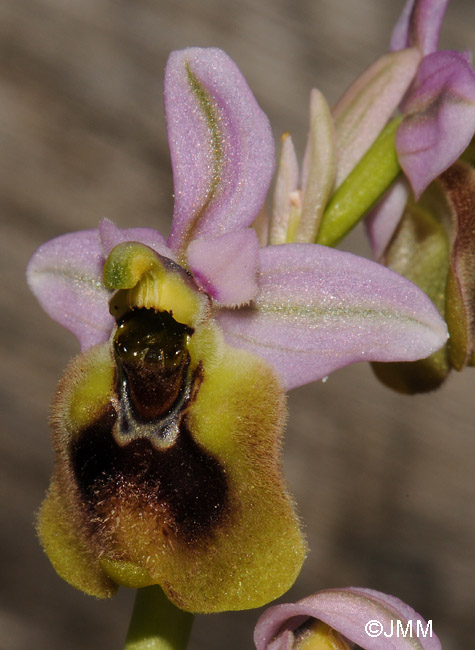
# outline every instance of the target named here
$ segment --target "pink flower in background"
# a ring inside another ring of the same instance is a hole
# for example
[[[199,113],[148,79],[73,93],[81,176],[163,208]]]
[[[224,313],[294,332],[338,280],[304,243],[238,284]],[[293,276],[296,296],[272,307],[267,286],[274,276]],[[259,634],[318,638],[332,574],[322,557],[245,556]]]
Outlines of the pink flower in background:
[[[470,62],[470,54],[449,50],[437,50],[439,34],[448,0],[408,0],[391,38],[391,49],[396,52],[408,47],[417,48],[422,58],[411,86],[401,104],[403,119],[396,135],[396,146],[399,162],[417,200],[433,180],[450,167],[468,146],[475,132],[475,74]],[[396,229],[409,196],[409,188],[404,180],[399,180],[373,211],[367,221],[368,231],[375,258],[380,258]]]
[[[257,650],[350,650],[354,643],[363,650],[441,650],[441,643],[432,630],[432,622],[428,623],[410,607],[397,598],[373,590],[361,588],[345,588],[324,590],[295,603],[272,606],[261,615],[255,629],[254,639]]]

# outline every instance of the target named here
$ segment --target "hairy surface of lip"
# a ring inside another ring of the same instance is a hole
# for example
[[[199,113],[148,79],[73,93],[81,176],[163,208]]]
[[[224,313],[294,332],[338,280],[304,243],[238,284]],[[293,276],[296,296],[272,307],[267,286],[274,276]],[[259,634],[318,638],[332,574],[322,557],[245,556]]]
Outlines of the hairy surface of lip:
[[[194,441],[186,420],[186,413],[201,383],[201,368],[189,373],[190,358],[186,345],[193,330],[175,321],[171,314],[150,309],[134,309],[119,319],[113,341],[117,373],[117,393],[119,408],[112,401],[97,420],[86,427],[71,444],[71,464],[93,534],[113,538],[115,529],[121,522],[113,516],[116,502],[128,510],[149,514],[157,518],[157,525],[165,537],[171,534],[190,542],[210,532],[225,511],[227,488],[225,473],[216,459],[207,453]]]
[[[218,461],[206,453],[197,445],[187,427],[185,417],[179,425],[179,432],[173,444],[163,449],[156,447],[150,438],[138,437],[123,445],[119,445],[112,434],[117,415],[111,406],[104,415],[92,425],[87,427],[71,445],[71,462],[79,491],[84,502],[93,533],[112,535],[115,524],[112,515],[115,502],[126,503],[130,509],[145,513],[154,513],[165,537],[170,532],[190,542],[212,531],[214,525],[218,523],[226,509],[227,487],[225,474]],[[102,521],[103,530],[98,532],[98,521]]]

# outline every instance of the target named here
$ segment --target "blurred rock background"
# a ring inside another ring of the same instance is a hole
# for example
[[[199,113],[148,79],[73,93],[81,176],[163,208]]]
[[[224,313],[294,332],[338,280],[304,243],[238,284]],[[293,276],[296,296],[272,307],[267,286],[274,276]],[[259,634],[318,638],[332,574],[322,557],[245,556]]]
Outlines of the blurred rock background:
[[[402,7],[400,0],[89,0],[0,0],[0,232],[2,308],[1,329],[2,390],[0,582],[0,650],[116,650],[122,647],[134,594],[125,589],[112,601],[98,602],[75,591],[57,577],[36,541],[33,520],[49,481],[52,463],[47,422],[49,405],[59,374],[78,347],[74,337],[44,316],[25,285],[24,268],[37,245],[64,232],[95,227],[102,216],[111,218],[120,226],[147,225],[168,232],[172,210],[172,182],[162,103],[163,71],[169,51],[191,45],[223,47],[237,63],[272,123],[277,141],[282,131],[291,131],[301,154],[306,140],[308,92],[316,85],[332,103],[355,77],[386,49],[391,29]],[[398,595],[431,620],[446,650],[467,650],[475,638],[474,406],[475,370],[452,376],[439,393],[415,398],[399,397],[378,384],[368,367],[360,365],[345,369],[323,382],[294,391],[290,396],[290,418],[285,447],[285,471],[304,521],[311,550],[303,573],[286,599],[297,599],[324,587],[363,585]],[[252,649],[252,630],[258,611],[199,617],[193,631],[191,650]],[[471,0],[452,0],[443,30],[442,47],[475,49],[475,3]],[[362,232],[353,234],[347,246],[368,255]]]

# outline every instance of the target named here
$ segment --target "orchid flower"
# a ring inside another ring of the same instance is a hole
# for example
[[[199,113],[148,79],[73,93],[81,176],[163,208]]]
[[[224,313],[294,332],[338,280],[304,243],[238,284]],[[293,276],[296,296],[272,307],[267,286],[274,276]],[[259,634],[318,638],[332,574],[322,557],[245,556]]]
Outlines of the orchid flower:
[[[420,52],[412,47],[399,52],[384,55],[353,83],[333,109],[329,108],[322,94],[316,88],[311,93],[309,134],[300,176],[291,136],[284,134],[271,215],[270,243],[313,242],[334,246],[356,224],[388,187],[401,170],[394,149],[395,132],[398,122],[386,125],[412,82],[420,61]]]
[[[470,143],[475,131],[475,73],[471,66],[469,54],[449,50],[437,51],[438,37],[448,0],[408,0],[402,15],[393,32],[391,43],[393,51],[410,45],[418,47],[423,57],[410,91],[405,98],[401,107],[404,117],[396,137],[396,147],[400,164],[410,182],[417,199],[431,182],[454,163]]]
[[[146,228],[120,229],[105,219],[96,230],[64,235],[41,246],[28,265],[28,283],[47,314],[78,336],[82,351],[63,375],[53,407],[52,428],[56,459],[53,479],[39,518],[39,536],[57,572],[72,585],[98,597],[110,597],[120,584],[138,588],[158,583],[172,602],[187,611],[204,612],[258,607],[287,591],[300,571],[306,550],[298,519],[281,475],[280,444],[285,417],[284,390],[317,380],[346,365],[362,360],[407,361],[427,356],[446,341],[446,325],[429,299],[414,285],[391,270],[356,256],[307,243],[260,247],[253,223],[262,209],[273,171],[274,151],[270,126],[235,64],[220,50],[194,48],[172,53],[165,74],[165,106],[174,177],[175,206],[170,238]]]
[[[254,639],[257,650],[349,650],[354,644],[363,650],[442,650],[438,637],[432,631],[432,622],[428,623],[410,607],[397,598],[373,590],[361,588],[323,590],[296,603],[279,605],[268,608],[260,618],[255,629]]]
[[[468,146],[475,132],[475,73],[470,64],[469,55],[447,50],[437,51],[438,38],[448,0],[408,0],[391,38],[391,46],[396,52],[409,46],[416,47],[423,57],[409,91],[401,104],[401,108],[404,118],[397,131],[395,142],[399,162],[418,200],[429,184],[452,165]],[[373,212],[367,222],[370,239],[375,257],[380,259],[397,227],[409,196],[409,189],[404,180],[400,180]]]
[[[407,182],[401,178],[368,216],[367,227],[375,257],[414,282],[428,294],[444,315],[449,327],[450,342],[428,359],[411,364],[400,364],[374,367],[378,376],[383,382],[399,391],[412,393],[437,388],[446,378],[452,367],[459,370],[475,361],[475,327],[474,276],[475,239],[473,233],[475,206],[475,173],[470,155],[465,154],[475,133],[475,73],[471,67],[468,55],[453,51],[436,51],[439,33],[447,1],[412,0],[408,2],[394,30],[391,45],[394,50],[410,45],[418,48],[423,56],[413,83],[401,105],[404,117],[397,131],[395,143],[399,161],[412,188],[415,200],[411,197]],[[467,160],[457,160],[463,153]]]
[[[475,75],[467,55],[454,51],[436,51],[438,36],[448,0],[409,0],[393,32],[390,52],[379,58],[351,85],[331,111],[317,90],[312,90],[310,110],[310,130],[300,178],[291,138],[285,134],[279,167],[271,223],[271,243],[312,242],[334,246],[377,204],[367,223],[375,256],[378,260],[396,228],[409,195],[408,180],[417,199],[432,181],[454,163],[467,147],[475,131]],[[407,180],[400,178],[401,168]]]

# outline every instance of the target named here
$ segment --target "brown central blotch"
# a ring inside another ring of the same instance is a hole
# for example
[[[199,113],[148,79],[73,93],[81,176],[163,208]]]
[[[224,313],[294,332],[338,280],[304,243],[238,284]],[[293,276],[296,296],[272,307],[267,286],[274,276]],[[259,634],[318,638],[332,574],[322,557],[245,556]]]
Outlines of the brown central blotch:
[[[174,444],[166,449],[156,449],[148,438],[137,438],[123,446],[117,444],[112,433],[116,416],[112,406],[99,420],[84,430],[71,444],[71,464],[81,496],[91,522],[104,515],[104,509],[119,496],[127,501],[126,505],[143,512],[154,512],[157,517],[165,517],[165,521],[156,523],[170,528],[183,541],[193,541],[212,532],[225,513],[227,501],[227,484],[225,471],[217,460],[205,452],[194,440],[183,419],[179,426],[179,433]]]

